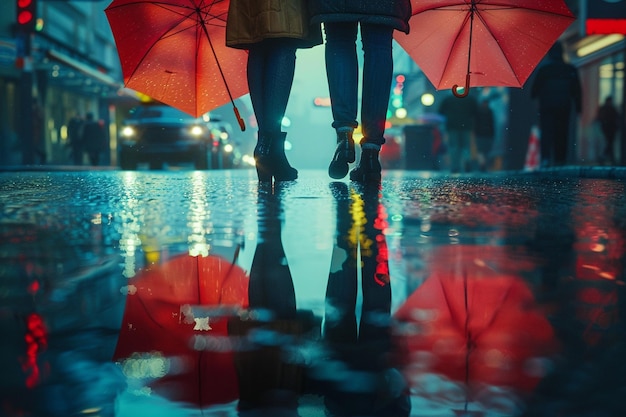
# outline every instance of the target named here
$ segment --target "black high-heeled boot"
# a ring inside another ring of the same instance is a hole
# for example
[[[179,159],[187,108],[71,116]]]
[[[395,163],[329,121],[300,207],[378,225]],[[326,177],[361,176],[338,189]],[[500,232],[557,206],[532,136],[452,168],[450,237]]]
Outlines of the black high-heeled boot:
[[[375,149],[362,149],[359,163],[357,167],[350,172],[350,178],[351,180],[363,183],[373,183],[381,181],[381,165],[379,161],[379,150]]]
[[[350,128],[350,130],[337,130],[337,144],[333,158],[329,166],[328,171],[330,177],[336,179],[341,179],[347,175],[349,168],[348,164],[355,161],[355,144],[352,136],[353,132]]]
[[[279,132],[271,134],[259,134],[258,142],[254,150],[254,156],[257,173],[259,181],[264,182],[271,182],[272,178],[276,181],[291,181],[297,179],[298,171],[290,165],[286,157],[284,149],[284,144],[286,137],[286,132]]]

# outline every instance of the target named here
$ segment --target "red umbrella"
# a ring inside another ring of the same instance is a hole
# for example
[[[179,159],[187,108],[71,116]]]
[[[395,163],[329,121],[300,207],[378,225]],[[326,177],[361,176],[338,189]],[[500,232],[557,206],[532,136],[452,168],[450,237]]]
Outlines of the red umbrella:
[[[229,5],[229,0],[114,0],[105,10],[117,47],[126,86],[197,117],[231,101],[242,131],[246,128],[233,99],[248,93],[246,73],[247,51],[226,47],[225,42],[226,17]]]
[[[452,88],[456,96],[466,96],[470,86],[501,86],[522,87],[536,66],[557,39],[575,18],[562,0],[411,0],[413,15],[410,21],[411,30],[408,35],[396,31],[395,38],[414,60],[437,89]],[[465,80],[464,93],[457,92],[458,85]]]
[[[151,389],[169,399],[201,406],[229,402],[238,398],[238,387],[233,352],[225,342],[227,333],[227,321],[236,309],[248,307],[248,278],[243,270],[226,259],[216,256],[207,257],[182,255],[147,269],[129,280],[127,289],[128,293],[122,325],[113,360],[120,361],[127,376],[151,381]]]
[[[397,311],[395,317],[400,323],[399,339],[406,350],[408,380],[414,380],[424,373],[445,375],[449,379],[465,383],[472,392],[476,388],[487,386],[507,387],[523,393],[533,389],[542,375],[533,365],[534,359],[555,351],[553,328],[544,316],[536,309],[531,291],[521,277],[510,270],[513,266],[507,264],[507,271],[499,272],[493,265],[505,264],[499,257],[506,257],[506,252],[501,248],[490,246],[456,245],[444,248],[432,262],[431,274]],[[521,267],[526,270],[528,261],[523,261]]]

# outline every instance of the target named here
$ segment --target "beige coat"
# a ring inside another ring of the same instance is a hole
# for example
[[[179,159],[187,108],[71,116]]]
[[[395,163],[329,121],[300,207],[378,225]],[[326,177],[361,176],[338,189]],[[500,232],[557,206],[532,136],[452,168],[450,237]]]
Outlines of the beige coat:
[[[251,45],[267,38],[289,38],[298,39],[302,41],[298,46],[304,48],[311,47],[322,43],[321,29],[319,24],[315,25],[310,25],[307,10],[307,0],[231,0],[227,19],[226,34],[226,46],[248,50]]]

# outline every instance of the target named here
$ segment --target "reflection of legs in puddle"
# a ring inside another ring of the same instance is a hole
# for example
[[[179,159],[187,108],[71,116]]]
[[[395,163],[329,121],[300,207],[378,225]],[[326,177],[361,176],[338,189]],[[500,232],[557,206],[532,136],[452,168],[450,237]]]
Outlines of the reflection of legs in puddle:
[[[229,329],[231,334],[243,337],[242,346],[235,353],[235,364],[239,380],[240,397],[239,406],[240,415],[293,416],[297,416],[297,401],[303,382],[303,370],[300,365],[289,360],[288,355],[299,335],[303,332],[301,323],[297,318],[294,287],[290,270],[286,260],[281,238],[282,211],[280,197],[272,193],[271,189],[259,190],[258,242],[250,271],[249,288],[249,303],[253,319],[245,321],[236,320],[230,323]]]
[[[344,371],[330,376],[325,401],[328,408],[333,414],[341,415],[406,416],[410,409],[408,397],[404,395],[405,383],[396,384],[400,377],[398,372],[390,368],[388,358],[391,353],[390,332],[390,316],[391,298],[386,241],[384,235],[385,217],[379,200],[378,187],[374,189],[365,188],[362,193],[350,192],[346,184],[334,182],[331,186],[336,200],[337,214],[336,244],[333,253],[326,295],[326,313],[324,323],[324,336],[335,366]],[[361,316],[357,327],[357,300],[359,267],[361,272],[361,285],[362,295]]]

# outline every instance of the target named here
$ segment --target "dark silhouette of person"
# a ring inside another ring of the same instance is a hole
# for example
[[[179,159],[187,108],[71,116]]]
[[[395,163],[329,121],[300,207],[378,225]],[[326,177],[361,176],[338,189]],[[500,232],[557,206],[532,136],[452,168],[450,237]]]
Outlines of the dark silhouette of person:
[[[329,351],[328,356],[320,366],[318,378],[323,380],[325,406],[333,416],[371,416],[392,417],[409,416],[410,404],[405,381],[390,359],[392,355],[391,322],[391,290],[388,259],[388,252],[384,231],[386,227],[386,215],[379,199],[379,185],[370,183],[362,191],[349,190],[346,183],[335,182],[330,185],[336,202],[337,218],[336,238],[331,261],[326,293],[326,304],[323,328],[323,339]],[[361,304],[357,300],[359,271],[361,275]]]
[[[472,158],[471,149],[478,106],[477,102],[470,91],[470,94],[462,98],[455,97],[451,92],[442,102],[439,108],[438,112],[445,117],[446,135],[450,169],[452,173],[465,172],[469,170],[470,162]]]
[[[239,416],[296,417],[299,397],[303,392],[305,384],[305,368],[297,353],[301,343],[308,337],[314,338],[319,329],[311,311],[297,311],[293,280],[284,250],[281,236],[282,232],[283,215],[281,190],[275,192],[271,185],[261,183],[258,196],[259,209],[258,220],[258,242],[255,250],[249,275],[248,297],[249,301],[249,314],[247,318],[231,320],[228,327],[230,336],[239,336],[243,341],[235,351],[235,365],[238,378],[240,396],[238,406]]]
[[[605,163],[611,164],[615,164],[614,146],[616,135],[619,128],[619,113],[614,104],[613,103],[613,96],[608,96],[603,104],[599,108],[596,117],[605,140],[605,148],[602,156]]]
[[[75,165],[82,165],[83,161],[83,157],[84,149],[83,151],[82,133],[84,121],[78,113],[73,115],[68,122],[67,129],[68,146],[69,146],[73,163]]]
[[[486,171],[490,163],[493,145],[494,145],[495,131],[494,113],[490,107],[488,99],[482,99],[477,109],[476,114],[476,118],[474,128],[474,137],[476,148],[478,167],[479,171]]]
[[[106,149],[104,128],[98,120],[96,120],[93,113],[90,112],[86,114],[86,119],[83,128],[82,141],[84,149],[88,156],[91,166],[99,166],[102,152]]]
[[[538,100],[539,109],[540,139],[540,149],[542,166],[561,166],[566,164],[568,157],[568,144],[570,133],[570,125],[574,111],[579,114],[582,108],[582,88],[576,67],[564,61],[562,44],[558,41],[548,52],[546,62],[538,68],[531,89],[531,97]]]

